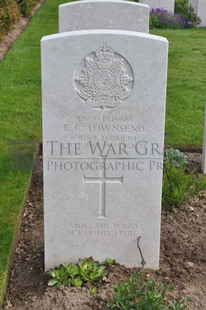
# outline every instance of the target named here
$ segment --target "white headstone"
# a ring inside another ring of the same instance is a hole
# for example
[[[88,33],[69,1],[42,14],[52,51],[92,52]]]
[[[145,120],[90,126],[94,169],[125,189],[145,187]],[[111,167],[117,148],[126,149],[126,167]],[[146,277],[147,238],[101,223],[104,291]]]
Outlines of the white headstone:
[[[159,262],[162,173],[164,134],[168,43],[166,39],[151,35],[125,31],[109,30],[93,30],[62,33],[42,38],[42,88],[43,110],[44,174],[45,245],[45,265],[47,269],[65,262],[77,262],[79,258],[92,256],[100,261],[110,257],[127,266],[139,266],[142,259],[137,247],[137,239],[141,238],[139,244],[147,267],[158,268]]]
[[[189,0],[189,4],[193,7],[196,13],[197,13],[198,9],[198,0]]]
[[[59,32],[73,31],[76,30],[99,29],[108,29],[125,30],[142,32],[147,33],[149,32],[149,6],[129,1],[113,0],[86,0],[82,1],[72,2],[60,5],[59,10]]]
[[[139,0],[139,4],[140,3],[144,4],[149,5],[151,11],[152,8],[157,8],[158,6],[158,0]]]
[[[206,24],[206,0],[198,0],[197,11],[198,18],[199,16],[201,20],[201,26],[204,26],[205,28]]]
[[[168,11],[172,13],[174,13],[175,5],[175,0],[139,0],[139,2],[145,4],[149,5],[150,9],[161,8],[163,8]]]

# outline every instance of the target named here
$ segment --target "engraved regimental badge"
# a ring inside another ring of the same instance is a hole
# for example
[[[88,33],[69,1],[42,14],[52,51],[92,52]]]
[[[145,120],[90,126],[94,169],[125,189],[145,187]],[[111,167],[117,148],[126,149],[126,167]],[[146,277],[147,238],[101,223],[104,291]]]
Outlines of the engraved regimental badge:
[[[119,54],[114,52],[114,50],[105,43],[101,47],[84,58],[75,72],[74,79],[74,83],[75,89],[79,97],[88,105],[96,109],[104,109],[115,108],[124,102],[131,94],[134,84],[134,76],[132,68],[126,59]]]

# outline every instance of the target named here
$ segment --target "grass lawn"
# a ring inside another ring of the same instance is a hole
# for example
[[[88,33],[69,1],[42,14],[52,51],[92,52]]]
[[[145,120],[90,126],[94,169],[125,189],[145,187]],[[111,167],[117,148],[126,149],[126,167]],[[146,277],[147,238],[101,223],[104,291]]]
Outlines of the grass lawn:
[[[58,31],[58,5],[69,1],[55,0],[47,0],[32,20],[29,26],[15,43],[3,62],[0,63],[0,72],[1,76],[0,91],[0,188],[0,304],[4,293],[8,266],[8,259],[11,248],[14,233],[24,196],[26,191],[30,176],[28,171],[19,172],[10,170],[8,164],[8,142],[12,140],[41,141],[41,107],[40,76],[40,40],[43,35],[54,33]]]
[[[188,30],[156,30],[150,31],[154,34],[165,36],[169,41],[169,57],[168,78],[167,103],[166,131],[170,134],[166,140],[166,144],[177,147],[180,146],[202,146],[204,118],[204,111],[206,103],[206,29],[190,29]]]
[[[58,5],[69,1],[57,0],[46,0],[31,22],[29,26],[15,43],[0,66],[1,79],[0,88],[0,199],[0,304],[4,293],[6,281],[9,255],[12,245],[14,232],[21,209],[23,198],[27,189],[30,176],[29,171],[12,171],[8,166],[8,141],[15,140],[41,141],[41,112],[40,79],[40,40],[43,35],[58,32]],[[206,30],[199,30],[153,31],[153,33],[167,37],[170,42],[169,69],[167,109],[167,125],[166,129],[169,133],[167,144],[175,146],[201,146],[203,130],[203,115],[206,98]]]

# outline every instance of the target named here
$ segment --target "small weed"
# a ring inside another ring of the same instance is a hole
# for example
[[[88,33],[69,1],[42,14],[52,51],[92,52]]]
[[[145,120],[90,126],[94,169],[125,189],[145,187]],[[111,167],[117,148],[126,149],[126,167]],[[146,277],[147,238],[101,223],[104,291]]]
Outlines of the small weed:
[[[104,261],[104,265],[109,266],[109,267],[114,266],[116,262],[115,259],[111,258],[106,258],[105,263]]]
[[[162,203],[163,207],[177,206],[178,207],[182,205],[191,197],[197,194],[201,190],[206,189],[206,178],[202,175],[198,174],[194,171],[189,173],[185,168],[178,168],[174,166],[167,162],[166,162],[164,166],[163,184]]]
[[[98,293],[98,289],[95,287],[91,287],[90,289],[89,287],[89,292],[91,296],[93,296],[97,294]]]
[[[68,265],[62,265],[59,267],[49,272],[52,277],[48,284],[50,286],[55,286],[59,287],[61,285],[70,285],[76,287],[81,287],[83,283],[82,279],[79,276],[79,271],[77,265],[72,264]]]
[[[186,166],[187,162],[187,156],[183,153],[178,150],[179,149],[169,148],[171,149],[166,149],[164,152],[164,162],[169,164],[178,168],[182,168]]]
[[[145,273],[139,272],[133,276],[129,278],[127,282],[118,284],[113,286],[114,294],[113,299],[107,301],[107,305],[112,309],[129,310],[182,310],[186,309],[185,300],[180,300],[173,302],[167,301],[166,296],[167,291],[172,288],[162,283],[157,283],[152,279],[147,279]]]

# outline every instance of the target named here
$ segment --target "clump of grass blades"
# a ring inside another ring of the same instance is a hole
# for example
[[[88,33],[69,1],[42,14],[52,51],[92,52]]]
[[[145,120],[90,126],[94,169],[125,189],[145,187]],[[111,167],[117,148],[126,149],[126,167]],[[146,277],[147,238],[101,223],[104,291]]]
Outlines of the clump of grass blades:
[[[186,309],[186,300],[180,299],[174,302],[167,300],[166,296],[167,292],[171,287],[160,282],[156,283],[154,279],[148,279],[143,271],[140,271],[133,276],[129,278],[127,282],[118,284],[113,286],[114,293],[113,298],[107,301],[108,307],[112,309],[129,310],[181,310]]]
[[[168,162],[166,162],[164,166],[163,183],[162,203],[163,207],[170,207],[174,206],[179,207],[185,203],[189,198],[194,196],[200,191],[206,188],[206,179],[203,175],[199,174],[195,171],[190,171],[185,167],[177,167]]]

